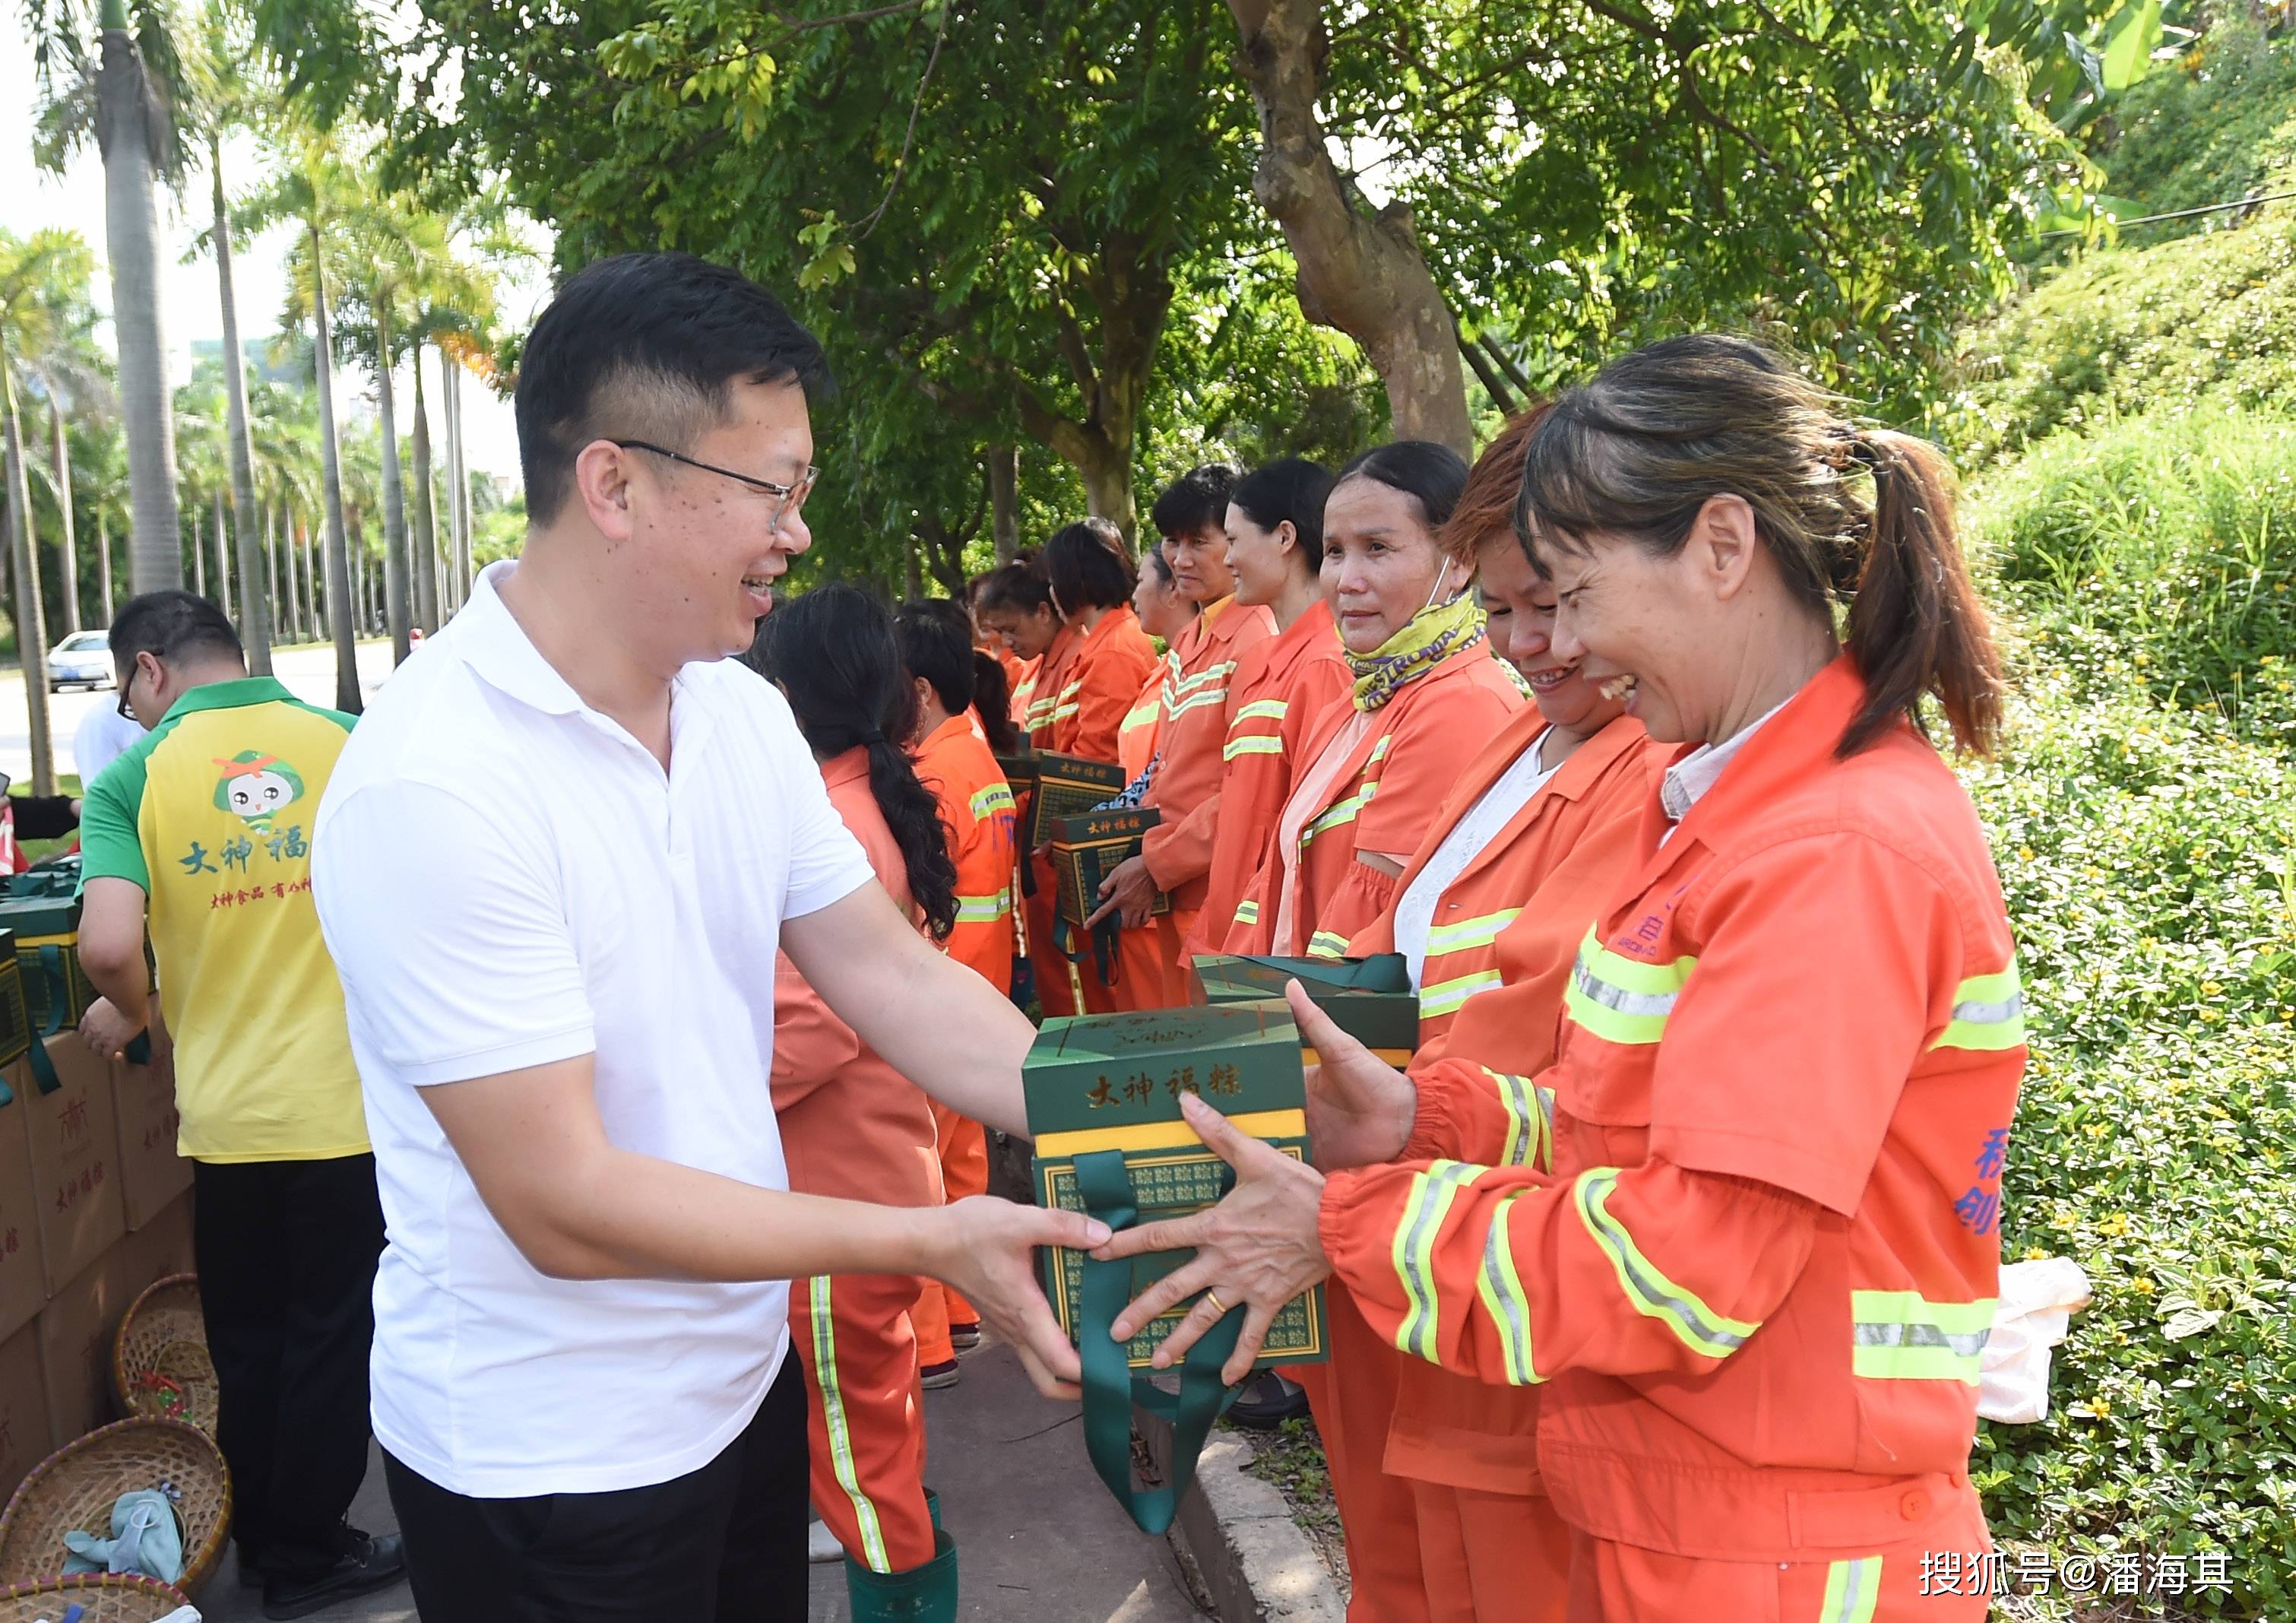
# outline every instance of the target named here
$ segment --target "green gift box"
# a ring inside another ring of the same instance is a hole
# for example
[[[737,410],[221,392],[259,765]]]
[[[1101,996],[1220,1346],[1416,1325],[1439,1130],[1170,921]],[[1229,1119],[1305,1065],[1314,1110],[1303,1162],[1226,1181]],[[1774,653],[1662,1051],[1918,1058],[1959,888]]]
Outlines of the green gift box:
[[[1036,769],[1027,845],[1032,849],[1046,845],[1054,838],[1061,819],[1084,815],[1123,792],[1127,781],[1119,765],[1086,758],[1041,750],[1032,756]]]
[[[1080,931],[1099,906],[1101,883],[1123,862],[1142,852],[1144,833],[1161,821],[1158,809],[1144,807],[1093,812],[1060,819],[1051,840],[1051,857],[1057,884],[1055,911]],[[1169,897],[1158,891],[1150,911],[1156,915],[1169,913]]]
[[[24,1056],[31,1047],[30,1024],[21,967],[16,956],[12,931],[0,928],[0,1069]]]
[[[1299,980],[1313,1002],[1343,1030],[1393,1065],[1406,1063],[1417,1045],[1419,1010],[1406,960],[1398,953],[1351,959],[1227,955],[1195,956],[1192,964],[1206,1004],[1214,1007],[1261,999],[1282,999],[1288,980]]]
[[[9,878],[0,897],[0,928],[12,932],[21,990],[31,1030],[49,1036],[75,1024],[99,996],[81,968],[76,942],[81,906],[75,894],[77,873],[67,885],[56,873],[36,870]]]
[[[1023,1081],[1035,1155],[1036,1197],[1039,1204],[1111,1215],[1095,1190],[1108,1188],[1109,1151],[1120,1157],[1124,1190],[1140,1223],[1179,1217],[1216,1202],[1230,1182],[1229,1168],[1184,1122],[1180,1095],[1193,1092],[1246,1131],[1299,1160],[1308,1158],[1299,1035],[1286,1006],[1263,1002],[1048,1020],[1024,1065]],[[1289,1303],[1278,1315],[1258,1361],[1261,1366],[1322,1361],[1327,1357],[1321,1288]],[[1106,1323],[1086,1324],[1084,1254],[1055,1247],[1045,1253],[1046,1289],[1059,1321],[1072,1339],[1107,1334]],[[1191,1253],[1168,1250],[1129,1260],[1126,1301],[1185,1261]],[[1130,1368],[1147,1369],[1154,1348],[1187,1312],[1184,1304],[1142,1329],[1126,1349]]]

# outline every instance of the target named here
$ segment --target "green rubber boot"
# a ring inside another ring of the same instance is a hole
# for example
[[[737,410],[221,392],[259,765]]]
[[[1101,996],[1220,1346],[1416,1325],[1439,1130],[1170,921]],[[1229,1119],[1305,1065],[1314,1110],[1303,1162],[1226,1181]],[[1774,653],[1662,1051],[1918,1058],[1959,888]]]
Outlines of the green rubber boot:
[[[938,1532],[942,1526],[939,1498],[936,1490],[927,1487],[923,1490],[931,1526]]]
[[[890,1574],[876,1574],[848,1556],[845,1564],[852,1623],[954,1623],[957,1614],[958,1577],[955,1545],[947,1531],[936,1530],[934,1557],[922,1567]]]

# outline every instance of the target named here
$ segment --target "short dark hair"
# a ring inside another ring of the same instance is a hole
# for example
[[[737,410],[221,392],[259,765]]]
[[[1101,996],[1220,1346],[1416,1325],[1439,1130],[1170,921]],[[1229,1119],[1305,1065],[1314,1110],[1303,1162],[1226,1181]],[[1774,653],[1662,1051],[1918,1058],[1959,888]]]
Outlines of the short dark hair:
[[[138,653],[148,652],[161,660],[177,660],[194,653],[244,660],[243,647],[233,624],[215,602],[187,591],[172,588],[134,596],[117,611],[110,634],[109,647],[116,663],[131,663]]]
[[[1208,525],[1216,529],[1224,527],[1226,509],[1242,471],[1231,463],[1202,464],[1177,479],[1157,498],[1151,511],[1152,522],[1160,535],[1168,537],[1196,533]]]
[[[1375,447],[1358,455],[1343,468],[1334,485],[1357,477],[1367,478],[1416,499],[1430,531],[1439,531],[1447,524],[1466,488],[1470,466],[1456,452],[1439,443],[1405,440]]]
[[[1033,559],[1004,564],[977,578],[974,605],[982,611],[1003,609],[1028,615],[1041,608],[1059,614],[1053,602],[1049,583],[1042,566]]]
[[[1095,517],[1065,526],[1053,536],[1044,549],[1043,567],[1058,610],[1067,618],[1092,607],[1112,608],[1128,602],[1135,583],[1128,549],[1120,530],[1110,521]]]
[[[913,599],[902,603],[894,619],[894,634],[899,661],[911,677],[922,679],[931,687],[944,710],[960,716],[975,702],[976,676],[970,627],[961,606],[945,599]]]
[[[515,416],[529,517],[536,524],[552,521],[570,493],[573,463],[584,447],[601,437],[644,438],[678,450],[725,419],[731,382],[795,382],[810,394],[830,381],[822,345],[773,294],[736,271],[684,252],[620,254],[592,263],[569,280],[534,324],[521,354],[515,393]]]
[[[1236,486],[1230,499],[1262,529],[1272,531],[1287,520],[1293,525],[1299,540],[1298,555],[1302,571],[1312,578],[1319,572],[1323,557],[1323,507],[1334,480],[1322,465],[1304,458],[1282,458],[1246,475]]]

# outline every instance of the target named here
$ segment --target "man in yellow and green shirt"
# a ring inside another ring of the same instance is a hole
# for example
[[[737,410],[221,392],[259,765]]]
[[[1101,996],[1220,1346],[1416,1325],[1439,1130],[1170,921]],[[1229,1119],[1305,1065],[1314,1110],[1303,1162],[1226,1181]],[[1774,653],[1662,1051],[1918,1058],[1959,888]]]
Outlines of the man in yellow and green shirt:
[[[101,997],[82,1021],[81,1037],[109,1059],[149,1025],[156,1063],[173,1065],[183,1154],[193,1160],[195,1247],[207,1332],[220,1388],[219,1441],[233,1471],[242,1578],[261,1578],[267,1618],[294,1618],[398,1580],[402,1566],[396,1537],[368,1537],[344,1521],[367,1466],[373,1281],[384,1229],[340,982],[323,940],[311,894],[311,840],[318,803],[354,718],[300,702],[271,676],[249,677],[236,633],[216,605],[185,592],[142,594],[121,608],[110,635],[122,702],[149,731],[85,790],[80,956]],[[146,915],[160,985],[159,1020],[150,1009],[144,954]]]

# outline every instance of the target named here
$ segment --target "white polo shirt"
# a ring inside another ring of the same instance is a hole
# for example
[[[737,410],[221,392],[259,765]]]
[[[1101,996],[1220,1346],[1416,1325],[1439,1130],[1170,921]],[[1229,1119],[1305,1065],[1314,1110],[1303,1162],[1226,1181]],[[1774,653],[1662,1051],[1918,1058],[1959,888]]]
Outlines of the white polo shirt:
[[[375,1436],[401,1463],[448,1490],[480,1498],[614,1490],[662,1482],[707,1464],[741,1433],[777,1373],[787,1346],[785,1284],[554,1281],[534,1270],[488,1213],[418,1090],[593,1053],[597,1102],[609,1135],[620,1147],[777,1190],[788,1184],[769,1089],[780,921],[824,907],[874,880],[862,850],[843,827],[779,692],[734,660],[688,665],[675,681],[669,771],[619,725],[586,706],[530,643],[496,591],[515,564],[488,568],[448,628],[426,643],[380,693],[339,760],[315,824],[313,881],[322,926],[342,980],[389,1234],[375,1286],[373,1402]]]

